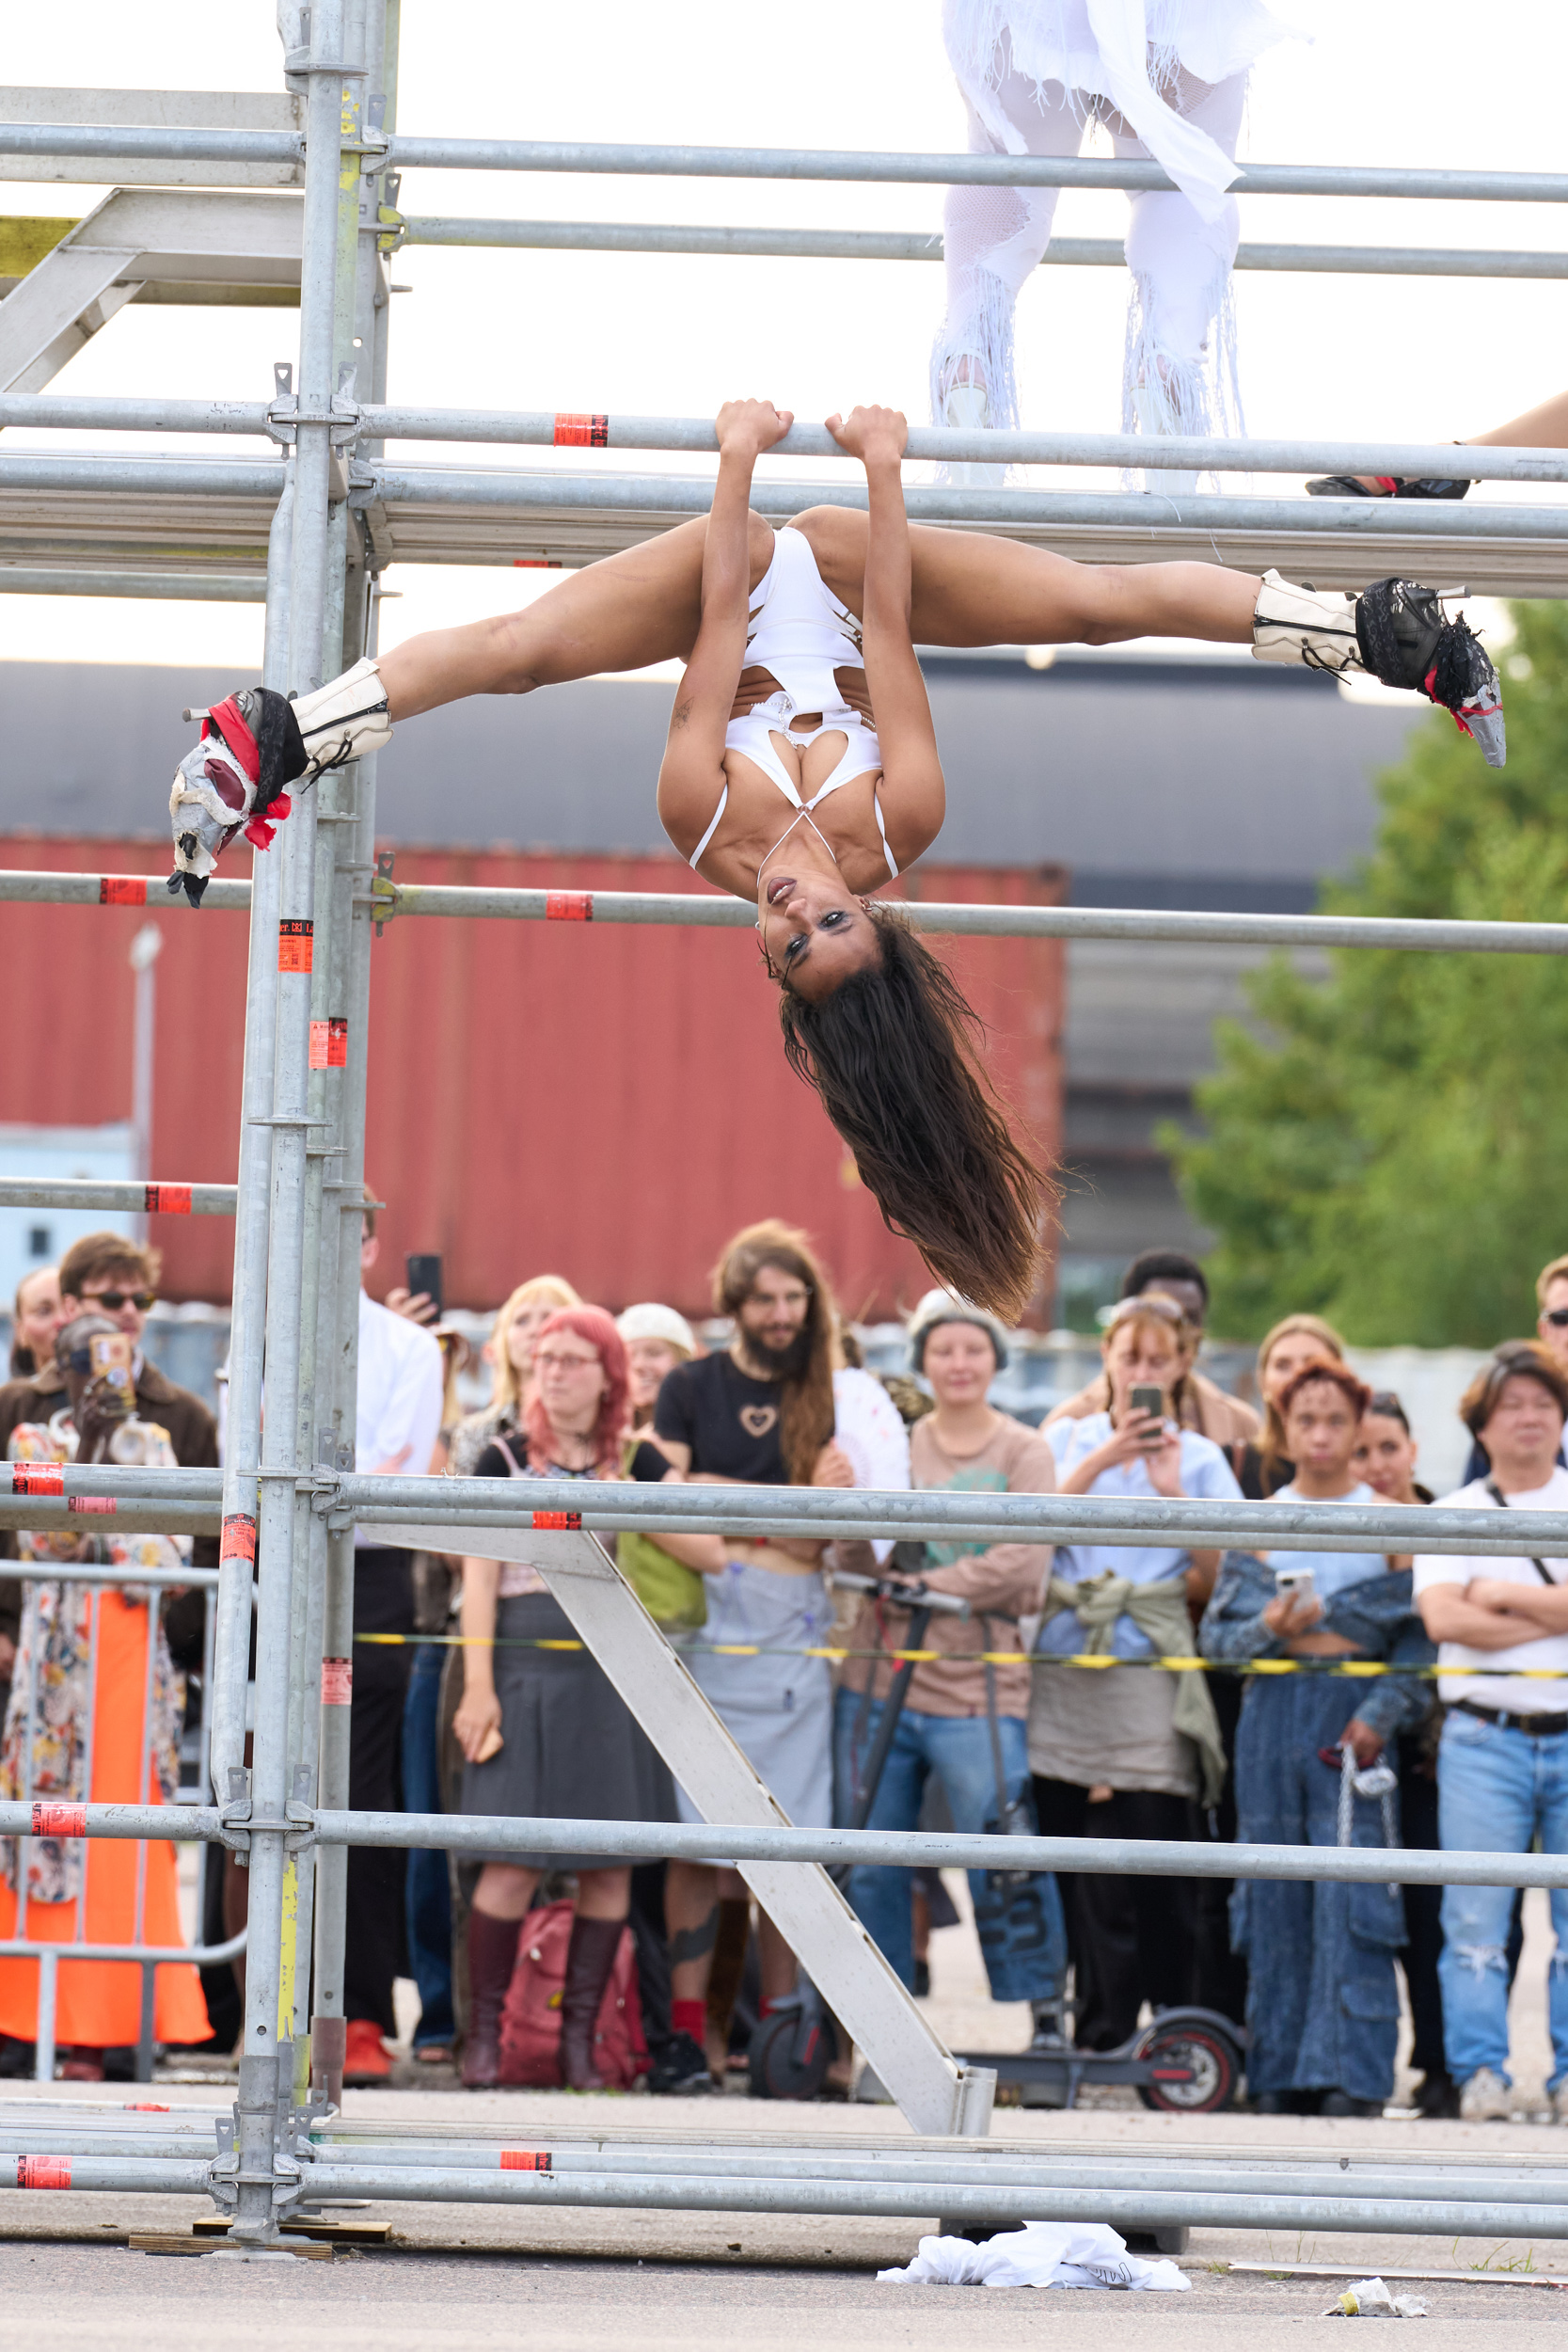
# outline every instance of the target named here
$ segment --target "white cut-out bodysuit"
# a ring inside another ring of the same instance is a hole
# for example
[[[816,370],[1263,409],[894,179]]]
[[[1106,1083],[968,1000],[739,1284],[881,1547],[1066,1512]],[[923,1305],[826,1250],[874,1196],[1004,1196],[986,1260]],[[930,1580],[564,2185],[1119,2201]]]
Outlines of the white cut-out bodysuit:
[[[776,532],[773,559],[750,601],[746,666],[764,668],[777,682],[777,691],[743,717],[729,721],[724,748],[742,753],[768,775],[797,813],[780,842],[803,819],[819,833],[811,812],[842,785],[882,768],[878,734],[844,700],[834,674],[839,667],[864,668],[859,626],[847,609],[827,589],[804,534],[787,526]],[[773,744],[773,734],[783,734],[801,754],[823,734],[838,731],[847,737],[845,752],[824,785],[805,803]],[[726,781],[713,818],[689,862],[694,869],[711,843],[726,810],[729,787]],[[888,847],[881,809],[874,788],[873,806],[891,879],[898,870]],[[819,714],[816,727],[791,731],[791,722],[800,712]]]

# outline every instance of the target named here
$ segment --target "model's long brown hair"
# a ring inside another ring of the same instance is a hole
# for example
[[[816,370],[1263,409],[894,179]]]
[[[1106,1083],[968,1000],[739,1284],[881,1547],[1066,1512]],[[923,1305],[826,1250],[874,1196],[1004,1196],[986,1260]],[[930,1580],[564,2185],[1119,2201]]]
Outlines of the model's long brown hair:
[[[979,1058],[980,1023],[942,962],[918,941],[901,914],[884,903],[868,909],[880,944],[880,959],[856,972],[822,999],[808,1002],[784,982],[779,1005],[785,1052],[793,1070],[815,1088],[891,1231],[911,1241],[943,1285],[1016,1326],[1037,1287],[1042,1221],[1054,1210],[1055,1189],[1010,1135],[1005,1110]]]
[[[811,1343],[804,1373],[781,1383],[781,1447],[789,1484],[811,1485],[818,1454],[833,1436],[835,1422],[832,1378],[837,1312],[832,1286],[803,1231],[770,1218],[743,1230],[729,1244],[712,1275],[715,1312],[735,1318],[751,1294],[757,1273],[769,1266],[798,1279],[811,1295],[803,1328]]]

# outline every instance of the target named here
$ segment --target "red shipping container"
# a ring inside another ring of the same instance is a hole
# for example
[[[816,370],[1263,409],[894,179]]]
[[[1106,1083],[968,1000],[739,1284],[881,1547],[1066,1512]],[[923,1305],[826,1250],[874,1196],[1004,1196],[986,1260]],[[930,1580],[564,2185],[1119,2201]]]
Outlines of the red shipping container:
[[[780,1216],[812,1232],[853,1315],[876,1318],[911,1304],[929,1279],[911,1248],[890,1234],[816,1099],[786,1069],[773,999],[749,930],[395,918],[373,948],[367,1174],[387,1206],[377,1292],[400,1279],[405,1250],[440,1250],[451,1302],[487,1307],[531,1272],[555,1270],[612,1309],[649,1296],[706,1312],[708,1268],[730,1232],[763,1216]],[[136,928],[157,914],[166,942],[159,962],[153,1174],[168,1182],[232,1182],[237,1157],[246,940],[243,918],[165,899],[166,851],[152,842],[24,838],[0,843],[0,864],[10,867],[157,876],[144,906],[8,906],[0,931],[0,984],[13,1008],[34,1008],[38,1050],[7,1056],[0,1120],[86,1125],[125,1118],[129,1108],[132,997],[125,956]],[[959,939],[938,942],[988,1029],[988,1063],[1037,1153],[1051,1161],[1059,1148],[1064,958],[1055,940]],[[661,857],[398,850],[394,879],[494,886],[705,893],[681,862]],[[153,1218],[169,1298],[228,1298],[233,1233],[228,1219]],[[1020,904],[1060,903],[1066,872],[926,866],[900,885],[912,898]]]

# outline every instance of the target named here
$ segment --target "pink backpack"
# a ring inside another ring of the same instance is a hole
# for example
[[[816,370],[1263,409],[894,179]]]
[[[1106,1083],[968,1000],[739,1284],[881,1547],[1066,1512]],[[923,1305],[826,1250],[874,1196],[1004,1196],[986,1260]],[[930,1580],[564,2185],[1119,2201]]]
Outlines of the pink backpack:
[[[574,1909],[570,1899],[560,1899],[526,1915],[501,2018],[499,2080],[506,2087],[561,2088],[561,2010]],[[627,2090],[652,2065],[642,2030],[633,1935],[624,1929],[596,2021],[594,2064],[608,2087]]]

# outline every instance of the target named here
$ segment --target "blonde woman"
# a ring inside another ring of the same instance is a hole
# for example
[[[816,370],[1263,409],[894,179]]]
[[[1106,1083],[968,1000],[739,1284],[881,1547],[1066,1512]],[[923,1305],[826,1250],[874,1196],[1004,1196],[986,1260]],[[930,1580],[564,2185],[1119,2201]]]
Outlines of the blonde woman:
[[[532,1277],[515,1289],[499,1311],[483,1354],[493,1369],[492,1394],[487,1406],[459,1421],[451,1436],[448,1467],[453,1476],[470,1476],[499,1429],[519,1427],[530,1398],[534,1351],[544,1324],[557,1311],[583,1303],[567,1279],[552,1273]]]
[[[1303,1312],[1287,1316],[1273,1327],[1259,1345],[1257,1361],[1257,1384],[1264,1410],[1264,1424],[1259,1439],[1243,1448],[1235,1468],[1243,1495],[1251,1500],[1268,1500],[1294,1477],[1294,1464],[1288,1458],[1279,1402],[1286,1389],[1308,1363],[1319,1361],[1345,1362],[1345,1343],[1334,1327],[1316,1314]]]

